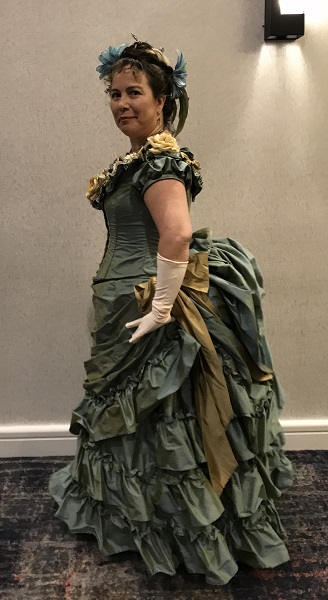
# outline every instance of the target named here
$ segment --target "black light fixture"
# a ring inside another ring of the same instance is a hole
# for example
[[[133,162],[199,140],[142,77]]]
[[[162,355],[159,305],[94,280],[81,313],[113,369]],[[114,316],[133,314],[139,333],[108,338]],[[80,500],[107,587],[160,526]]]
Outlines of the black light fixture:
[[[289,13],[285,14],[282,10],[283,1],[279,0],[265,0],[265,14],[264,37],[265,41],[272,40],[294,40],[304,35],[305,25],[305,18],[304,13],[299,13],[293,14]]]

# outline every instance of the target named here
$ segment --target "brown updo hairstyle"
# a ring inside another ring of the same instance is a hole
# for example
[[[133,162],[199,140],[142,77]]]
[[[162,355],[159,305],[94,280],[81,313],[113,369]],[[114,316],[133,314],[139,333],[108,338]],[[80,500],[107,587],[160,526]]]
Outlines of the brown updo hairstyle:
[[[135,75],[143,71],[146,75],[155,100],[162,96],[166,97],[163,109],[163,121],[164,127],[170,131],[173,131],[173,125],[177,112],[177,102],[172,97],[172,78],[173,70],[168,60],[161,50],[153,48],[149,43],[137,41],[123,50],[121,57],[110,69],[109,73],[104,77],[104,81],[107,85],[105,92],[110,94],[112,81],[115,73],[119,73],[126,67],[130,67]]]

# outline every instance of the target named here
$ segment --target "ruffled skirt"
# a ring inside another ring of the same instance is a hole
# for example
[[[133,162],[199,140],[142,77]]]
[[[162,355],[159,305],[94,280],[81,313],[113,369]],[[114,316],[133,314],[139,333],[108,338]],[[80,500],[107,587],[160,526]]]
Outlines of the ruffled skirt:
[[[131,334],[124,325],[138,316],[138,306],[134,293],[125,293],[114,298],[108,294],[108,282],[95,282],[93,287],[96,322],[91,358],[85,363],[87,375],[84,398],[73,412],[70,431],[78,437],[77,452],[73,461],[52,476],[49,490],[59,506],[56,515],[66,523],[73,533],[93,533],[103,554],[110,555],[128,550],[140,552],[150,574],[161,572],[173,575],[181,562],[189,572],[205,574],[208,584],[225,585],[238,570],[237,561],[256,567],[271,568],[290,560],[283,538],[284,531],[274,503],[292,483],[292,467],[284,452],[284,435],[278,420],[285,400],[276,378],[256,382],[252,377],[244,353],[239,353],[241,344],[258,368],[270,372],[272,367],[270,354],[264,336],[261,304],[262,278],[254,257],[235,241],[228,239],[211,240],[206,229],[194,234],[190,253],[208,251],[210,280],[209,296],[219,318],[203,311],[202,315],[222,365],[234,415],[226,433],[238,465],[220,496],[214,490],[209,477],[201,431],[195,408],[194,388],[196,360],[200,347],[196,339],[173,322],[144,337],[135,345],[127,344]]]

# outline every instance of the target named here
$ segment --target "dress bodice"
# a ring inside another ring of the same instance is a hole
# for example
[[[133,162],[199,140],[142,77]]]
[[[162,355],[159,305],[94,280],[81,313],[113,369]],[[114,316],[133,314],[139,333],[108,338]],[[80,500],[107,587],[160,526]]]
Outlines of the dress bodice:
[[[121,175],[119,185],[104,198],[103,210],[108,232],[108,237],[104,254],[96,276],[97,279],[118,279],[137,276],[143,276],[150,277],[156,273],[156,256],[159,237],[158,231],[150,213],[139,192],[132,184],[133,166],[132,164],[127,171]]]
[[[202,183],[198,163],[193,160],[193,156],[188,149],[179,150],[173,137],[166,135],[166,142],[168,137],[174,141],[175,147],[168,148],[164,151],[160,148],[156,153],[152,152],[153,146],[149,141],[147,146],[133,156],[132,160],[128,157],[116,161],[109,167],[108,171],[104,171],[98,188],[94,191],[91,202],[94,207],[103,210],[108,233],[105,251],[94,281],[108,281],[145,280],[156,274],[157,266],[156,261],[159,233],[150,212],[145,203],[143,196],[148,187],[159,180],[168,179],[175,179],[183,182],[185,186],[189,205],[201,188]],[[153,136],[158,139],[163,136]],[[96,178],[90,181],[96,182]]]

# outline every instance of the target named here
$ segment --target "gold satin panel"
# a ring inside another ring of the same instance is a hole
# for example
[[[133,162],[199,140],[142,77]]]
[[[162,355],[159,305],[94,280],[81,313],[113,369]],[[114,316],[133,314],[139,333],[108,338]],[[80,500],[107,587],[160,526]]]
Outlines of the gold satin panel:
[[[191,298],[204,305],[212,314],[216,314],[214,308],[207,295],[209,286],[208,263],[208,255],[205,251],[194,254],[190,259],[183,284],[177,297],[172,310],[172,315],[184,330],[195,338],[201,346],[193,370],[194,391],[198,418],[202,433],[205,454],[207,461],[212,485],[216,492],[220,495],[238,465],[231,448],[226,432],[227,427],[234,416],[223,372],[221,363],[203,319]],[[135,293],[141,310],[146,313],[150,311],[152,299],[155,292],[156,277],[152,277],[146,282],[135,286]]]

